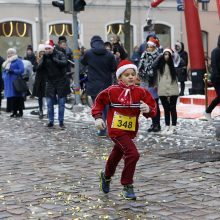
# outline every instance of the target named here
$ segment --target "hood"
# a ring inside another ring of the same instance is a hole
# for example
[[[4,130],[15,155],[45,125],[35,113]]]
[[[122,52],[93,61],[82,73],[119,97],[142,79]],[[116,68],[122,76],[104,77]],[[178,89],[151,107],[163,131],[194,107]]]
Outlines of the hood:
[[[95,35],[97,36],[93,36],[91,39],[91,42],[90,43],[92,51],[97,54],[105,54],[106,52],[105,46],[104,45],[104,41],[100,38],[102,37]]]

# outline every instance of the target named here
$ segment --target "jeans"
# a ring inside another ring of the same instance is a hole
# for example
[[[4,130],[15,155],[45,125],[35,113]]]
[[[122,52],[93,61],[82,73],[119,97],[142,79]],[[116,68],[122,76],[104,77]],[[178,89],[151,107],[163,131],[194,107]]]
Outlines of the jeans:
[[[58,98],[58,118],[59,124],[62,124],[64,121],[64,113],[65,107],[66,97],[61,97],[63,98]],[[54,123],[54,109],[55,99],[50,97],[47,97],[46,100],[47,100],[48,116],[49,122]]]

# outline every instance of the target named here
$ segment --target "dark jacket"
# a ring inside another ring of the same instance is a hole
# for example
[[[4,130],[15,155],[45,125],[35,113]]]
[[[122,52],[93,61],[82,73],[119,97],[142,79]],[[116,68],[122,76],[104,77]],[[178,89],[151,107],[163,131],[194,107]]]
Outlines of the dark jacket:
[[[45,97],[46,80],[44,70],[42,69],[38,69],[38,64],[39,63],[35,62],[33,70],[35,71],[33,72],[36,72],[35,80],[34,82],[32,95],[38,97]]]
[[[57,94],[59,98],[65,97],[70,91],[69,84],[69,82],[66,76],[66,72],[67,62],[68,62],[65,55],[61,52],[56,50],[54,50],[52,54],[44,54],[43,57],[39,63],[37,70],[42,71],[45,73],[46,83],[46,97],[49,97],[54,98],[56,94]]]
[[[24,59],[25,60],[29,60],[30,61],[32,65],[34,65],[36,60],[36,57],[34,53],[30,53],[32,54],[27,54],[26,58],[25,56]]]
[[[181,41],[180,43],[181,45],[181,49],[178,53],[182,61],[180,65],[176,68],[177,75],[178,77],[178,81],[181,82],[187,81],[187,74],[188,58],[188,54],[184,49],[184,45]]]
[[[94,36],[91,40],[91,46],[92,48],[85,53],[81,60],[81,63],[86,66],[88,66],[88,72],[86,84],[86,91],[87,95],[96,97],[98,93],[105,89],[112,84],[112,75],[116,70],[116,61],[114,55],[110,52],[105,49],[104,44],[104,43],[99,36]]]
[[[114,55],[115,54],[117,53],[115,52],[119,52],[120,54],[120,59],[123,60],[127,58],[128,56],[128,55],[124,49],[124,48],[121,44],[117,42],[118,43],[114,43],[112,46]]]
[[[211,75],[211,80],[214,85],[217,84],[220,86],[220,36],[219,34],[217,45],[218,46],[214,49],[213,50],[211,54],[211,66],[212,70]]]

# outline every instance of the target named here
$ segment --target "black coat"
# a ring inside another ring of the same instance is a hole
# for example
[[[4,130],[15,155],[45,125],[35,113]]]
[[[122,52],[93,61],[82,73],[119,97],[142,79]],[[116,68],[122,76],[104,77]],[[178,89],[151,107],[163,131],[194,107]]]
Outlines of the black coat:
[[[92,47],[92,49],[88,50],[84,55],[81,60],[82,65],[88,66],[87,80],[86,83],[86,91],[87,95],[97,97],[98,93],[105,89],[111,85],[112,85],[112,75],[116,70],[116,61],[114,56],[111,52],[107,51],[104,47],[104,43],[101,41],[96,40],[98,41],[93,42]]]
[[[183,82],[187,81],[187,75],[188,77],[187,73],[188,59],[188,54],[184,49],[184,44],[181,42],[180,42],[182,46],[182,48],[180,52],[178,52],[179,55],[182,61],[179,67],[177,68],[176,69],[177,74],[178,78],[178,82]]]
[[[216,83],[219,87],[220,85],[220,36],[219,34],[217,45],[218,46],[214,49],[213,50],[211,54],[211,66],[212,70],[211,75],[211,80],[214,85],[216,85]]]
[[[54,98],[57,94],[59,98],[66,97],[66,95],[70,93],[70,90],[69,81],[66,76],[66,69],[68,62],[65,55],[61,52],[56,50],[54,50],[52,54],[48,55],[49,54],[45,54],[39,63],[37,70],[37,71],[41,71],[45,74],[46,84],[46,97],[49,97]]]
[[[38,63],[35,63],[34,68],[33,67],[34,72],[36,72],[34,85],[33,86],[33,90],[32,95],[38,97],[45,97],[46,81],[45,73],[44,73],[43,69],[38,69]]]

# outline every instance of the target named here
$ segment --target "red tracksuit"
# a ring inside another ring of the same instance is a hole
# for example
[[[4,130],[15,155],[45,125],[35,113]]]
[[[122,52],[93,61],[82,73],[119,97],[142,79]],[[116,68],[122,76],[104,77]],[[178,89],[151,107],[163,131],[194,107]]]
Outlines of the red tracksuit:
[[[143,88],[134,85],[130,86],[125,85],[123,82],[119,82],[119,84],[110,86],[99,94],[96,99],[94,105],[92,109],[92,116],[96,119],[101,118],[103,109],[104,109],[105,105],[109,105],[109,109],[107,117],[107,125],[109,136],[113,140],[115,144],[109,157],[106,164],[105,173],[105,177],[110,177],[114,175],[117,166],[123,156],[124,162],[124,167],[121,178],[121,185],[128,185],[133,183],[133,178],[135,170],[136,164],[140,156],[134,143],[132,140],[136,135],[138,130],[138,118],[140,114],[140,100],[149,105],[150,112],[146,114],[146,113],[143,114],[146,118],[155,116],[157,110],[155,101],[149,92]]]

